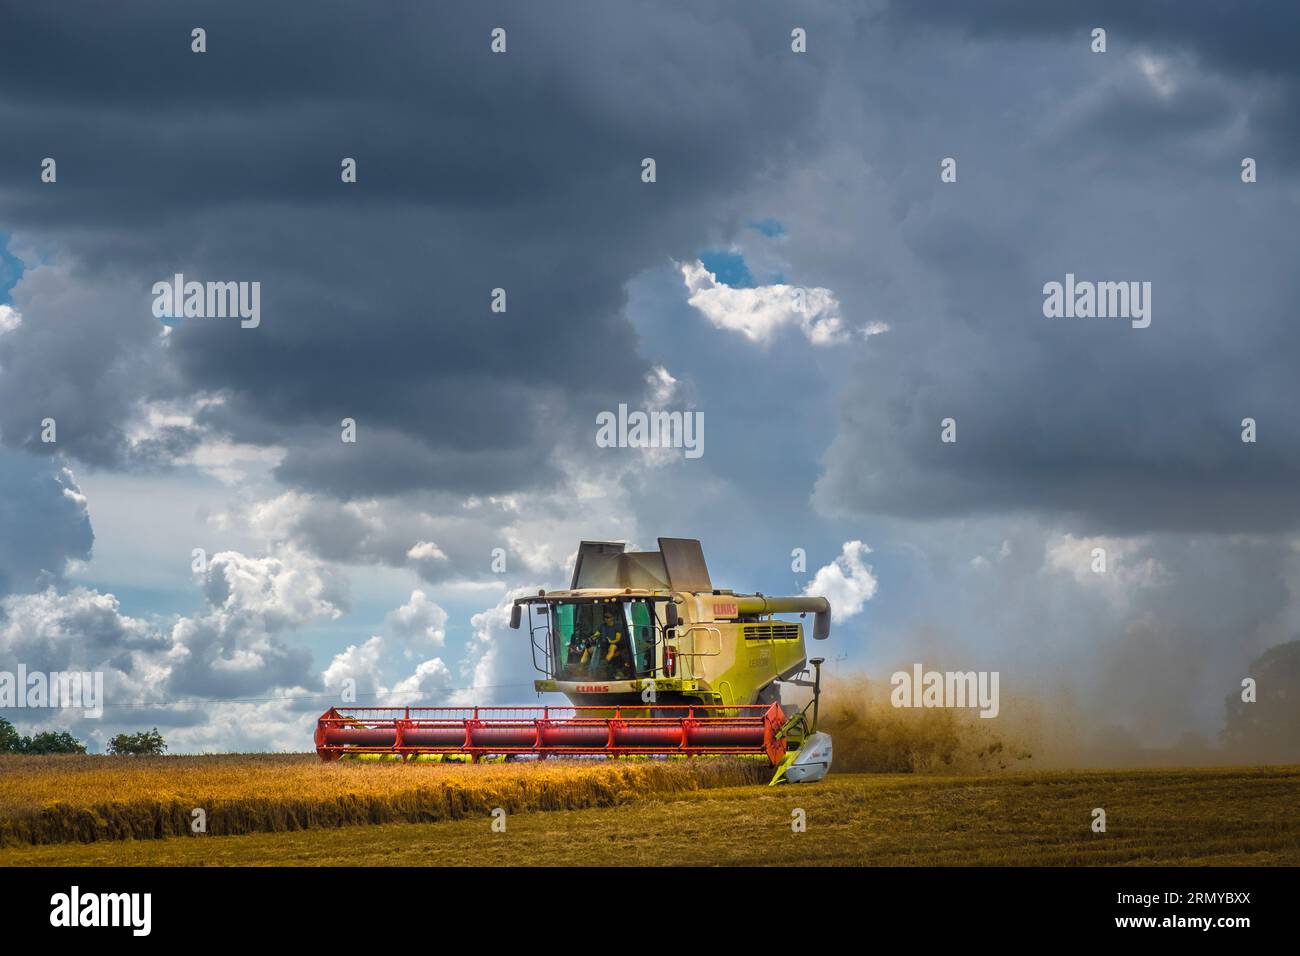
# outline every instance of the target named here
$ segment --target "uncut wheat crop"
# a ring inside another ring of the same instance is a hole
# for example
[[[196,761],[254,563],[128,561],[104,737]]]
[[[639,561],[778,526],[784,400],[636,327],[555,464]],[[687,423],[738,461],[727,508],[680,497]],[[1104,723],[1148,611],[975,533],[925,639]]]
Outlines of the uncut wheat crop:
[[[97,756],[0,757],[0,846],[189,836],[200,809],[209,836],[398,822],[431,822],[489,813],[497,806],[513,812],[611,806],[652,794],[763,782],[771,771],[765,762],[735,759],[539,762],[480,764],[321,763],[314,755],[218,755],[141,758]]]

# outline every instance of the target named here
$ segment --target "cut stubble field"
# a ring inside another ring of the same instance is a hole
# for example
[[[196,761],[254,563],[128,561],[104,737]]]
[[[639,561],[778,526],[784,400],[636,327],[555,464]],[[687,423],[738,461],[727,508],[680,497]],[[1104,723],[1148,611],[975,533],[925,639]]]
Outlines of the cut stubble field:
[[[85,758],[45,768],[0,766],[0,865],[766,865],[1110,865],[1137,864],[1300,865],[1300,767],[1024,772],[955,776],[916,774],[836,774],[817,785],[766,788],[762,766],[724,760],[463,766],[323,765],[302,756],[164,758],[138,763]],[[206,805],[210,827],[207,835],[189,835],[190,807]],[[493,832],[491,809],[506,807],[506,832]],[[1093,832],[1094,807],[1106,810],[1106,833]],[[805,812],[806,833],[791,830],[794,810]],[[80,821],[80,836],[66,823]]]

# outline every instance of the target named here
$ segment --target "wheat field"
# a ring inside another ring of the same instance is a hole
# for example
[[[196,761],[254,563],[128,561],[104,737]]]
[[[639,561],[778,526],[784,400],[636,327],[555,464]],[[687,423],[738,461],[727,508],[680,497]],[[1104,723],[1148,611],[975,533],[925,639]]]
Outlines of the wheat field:
[[[694,787],[660,792],[639,791],[618,805],[509,814],[505,832],[495,831],[487,810],[436,822],[312,828],[231,836],[27,845],[0,849],[0,866],[191,865],[507,866],[526,865],[886,865],[1112,866],[1117,865],[1300,865],[1300,768],[1294,767],[1159,770],[1062,771],[952,776],[921,774],[835,774],[815,785]],[[1107,809],[1107,832],[1094,832],[1092,810]],[[792,831],[793,811],[804,811],[806,831]]]
[[[489,813],[498,806],[512,814],[531,810],[567,810],[616,805],[649,794],[766,782],[771,772],[765,761],[731,759],[489,763],[481,764],[322,762],[313,755],[257,754],[139,758],[98,756],[0,757],[0,846],[149,839],[191,835],[195,808],[204,812],[208,837],[401,822],[433,822]]]

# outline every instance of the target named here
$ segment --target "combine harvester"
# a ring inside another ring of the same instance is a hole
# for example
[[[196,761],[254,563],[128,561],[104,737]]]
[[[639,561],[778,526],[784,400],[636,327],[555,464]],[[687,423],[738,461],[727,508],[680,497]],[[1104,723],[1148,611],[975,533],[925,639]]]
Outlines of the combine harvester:
[[[424,755],[463,755],[475,761],[484,757],[530,755],[539,759],[577,755],[764,755],[776,770],[771,783],[817,781],[828,772],[832,754],[830,735],[817,731],[821,658],[807,659],[802,623],[774,619],[775,614],[814,614],[813,639],[829,637],[831,607],[823,597],[769,597],[713,588],[698,540],[659,538],[659,552],[627,552],[621,543],[582,541],[569,588],[515,599],[509,624],[518,630],[526,612],[535,668],[546,677],[534,682],[537,692],[566,694],[572,705],[523,708],[475,707],[418,707],[332,708],[320,717],[314,741],[323,761],[372,754],[414,759]],[[782,708],[780,684],[811,688],[811,700],[788,716]]]

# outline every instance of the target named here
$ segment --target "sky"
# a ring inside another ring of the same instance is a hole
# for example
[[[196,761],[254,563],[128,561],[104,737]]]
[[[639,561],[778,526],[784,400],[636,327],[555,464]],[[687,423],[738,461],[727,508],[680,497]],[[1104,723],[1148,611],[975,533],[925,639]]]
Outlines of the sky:
[[[658,536],[701,538],[716,585],[767,594],[825,592],[835,611],[827,670],[882,678],[912,663],[1001,673],[1003,692],[1070,700],[1098,733],[1116,727],[1153,746],[1219,731],[1227,699],[1265,650],[1296,638],[1300,455],[1296,243],[1300,132],[1300,9],[1289,3],[947,2],[388,2],[368,9],[324,0],[288,18],[246,2],[0,4],[0,671],[103,671],[105,713],[0,708],[24,733],[68,728],[99,751],[113,734],[159,727],[173,752],[309,749],[314,720],[355,680],[360,704],[536,704],[527,639],[505,627],[512,595],[565,585],[580,539],[622,540],[652,550]],[[596,417],[620,407],[701,413],[704,452],[597,446]],[[260,319],[155,316],[153,285],[179,274],[192,281],[259,283]],[[1149,320],[1044,315],[1046,284],[1149,282]]]

